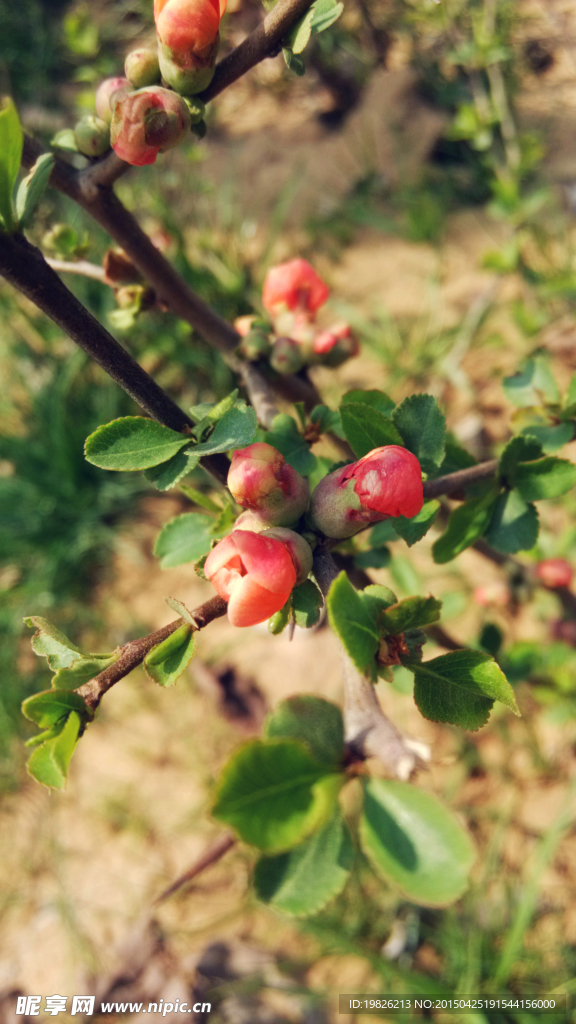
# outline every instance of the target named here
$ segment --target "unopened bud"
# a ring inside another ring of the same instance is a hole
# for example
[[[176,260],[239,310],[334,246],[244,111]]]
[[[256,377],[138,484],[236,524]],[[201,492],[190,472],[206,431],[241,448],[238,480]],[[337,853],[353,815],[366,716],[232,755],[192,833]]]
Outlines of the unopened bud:
[[[103,155],[110,147],[110,125],[102,119],[93,115],[86,115],[76,124],[74,132],[75,141],[79,152],[90,157],[97,157]]]
[[[256,443],[233,453],[227,481],[230,492],[239,505],[257,514],[268,526],[293,526],[307,509],[310,495],[308,482],[287,463],[283,455],[272,446],[265,443]]]
[[[139,166],[154,163],[158,154],[179,144],[190,130],[190,115],[184,100],[174,92],[157,86],[153,86],[132,93],[114,102],[114,107],[111,128],[112,146],[119,157],[132,165]]]
[[[350,358],[359,354],[359,344],[349,324],[342,323],[318,334],[314,339],[313,350],[316,361],[322,364],[333,368],[342,364]]]
[[[208,556],[204,566],[205,577],[210,580],[217,592],[228,604],[228,618],[233,625],[244,627],[263,622],[283,607],[296,583],[296,569],[288,546],[278,539],[243,530],[234,530],[230,535],[218,543]]]
[[[536,576],[543,585],[550,589],[555,589],[569,586],[573,577],[573,568],[565,559],[559,558],[553,558],[541,561],[536,568]]]
[[[310,520],[315,528],[331,538],[343,538],[351,536],[369,524],[401,515],[409,518],[417,514],[423,506],[423,489],[421,468],[417,458],[405,448],[393,445],[375,449],[357,462],[339,469],[323,478],[316,487],[311,497]]]
[[[108,249],[103,258],[103,267],[105,274],[106,283],[112,285],[129,284],[138,283],[141,279],[141,275],[130,258],[121,250]]]
[[[253,328],[244,336],[237,350],[240,355],[245,359],[251,361],[256,361],[269,355],[272,347],[269,335],[261,329]]]
[[[279,527],[273,527],[262,531],[262,536],[279,540],[287,547],[289,551],[296,570],[296,585],[299,585],[305,581],[312,569],[313,559],[313,554],[309,545],[303,537],[298,533],[290,529]]]
[[[125,75],[133,88],[138,89],[155,84],[160,82],[160,71],[157,51],[149,49],[142,48],[131,51],[127,56],[125,63]]]
[[[181,53],[175,52],[160,42],[158,52],[160,69],[163,81],[178,93],[184,96],[194,96],[208,87],[214,75],[216,58],[219,46],[219,34],[206,50],[198,52],[193,51]]]
[[[276,339],[273,344],[270,356],[270,365],[279,373],[283,375],[297,373],[304,365],[305,361],[303,349],[298,342],[291,338],[287,337],[281,337]]]
[[[97,115],[105,121],[109,123],[112,117],[112,102],[113,98],[120,98],[126,95],[131,91],[131,86],[127,78],[123,77],[114,77],[103,80],[100,84],[96,92],[95,102]]]

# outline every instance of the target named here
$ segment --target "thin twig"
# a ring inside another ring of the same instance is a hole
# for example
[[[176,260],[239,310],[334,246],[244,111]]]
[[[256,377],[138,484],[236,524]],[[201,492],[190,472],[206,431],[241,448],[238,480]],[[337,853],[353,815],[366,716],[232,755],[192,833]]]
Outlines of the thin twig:
[[[279,46],[284,38],[311,6],[313,0],[278,0],[272,11],[268,14],[260,25],[237,47],[221,61],[217,64],[212,82],[200,95],[204,102],[211,100],[257,64],[269,56],[276,55]]]
[[[219,861],[236,843],[236,838],[230,833],[226,833],[208,847],[189,869],[180,876],[154,900],[154,905],[158,905],[208,868]]]
[[[69,261],[61,259],[54,259],[49,257],[45,257],[47,264],[55,271],[59,273],[68,273],[86,277],[104,282],[105,278],[105,272],[103,267],[85,260],[73,261]]]
[[[166,626],[146,636],[130,641],[120,648],[120,656],[111,666],[80,687],[76,692],[83,698],[90,709],[96,710],[104,694],[114,685],[144,661],[147,654],[158,644],[165,640],[184,624],[184,619],[179,618]],[[192,611],[191,616],[197,624],[197,629],[201,629],[215,619],[224,615],[227,610],[227,604],[220,596],[215,596]],[[194,625],[191,630],[196,631]]]
[[[139,405],[149,416],[175,431],[187,431],[194,424],[172,399],[92,315],[63,283],[53,269],[49,267],[40,250],[30,244],[22,235],[0,232],[0,274],[44,312],[74,341],[96,361]],[[207,456],[201,462],[221,482],[225,483],[229,466],[225,456]]]
[[[430,499],[445,494],[449,494],[460,491],[473,484],[483,480],[488,479],[495,475],[499,463],[499,459],[492,459],[468,468],[424,482],[424,499]]]

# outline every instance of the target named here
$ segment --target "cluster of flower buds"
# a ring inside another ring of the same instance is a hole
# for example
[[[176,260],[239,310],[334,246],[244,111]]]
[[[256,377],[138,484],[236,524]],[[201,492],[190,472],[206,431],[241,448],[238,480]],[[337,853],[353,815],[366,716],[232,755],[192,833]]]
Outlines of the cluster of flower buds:
[[[96,92],[96,117],[89,115],[76,125],[75,138],[78,150],[88,156],[100,156],[111,146],[119,157],[135,166],[153,163],[159,153],[178,145],[191,129],[201,137],[205,131],[204,117],[205,107],[196,95],[208,86],[213,76],[219,44],[219,24],[226,7],[226,0],[154,0],[154,13],[158,42],[156,49],[139,48],[128,54],[125,64],[125,76],[105,79]]]
[[[247,360],[267,359],[275,371],[281,374],[296,373],[305,366],[321,364],[336,367],[359,352],[358,342],[349,324],[339,323],[321,330],[316,321],[317,313],[329,298],[329,288],[305,259],[297,258],[272,268],[268,271],[263,288],[262,303],[270,319],[267,323],[255,317],[240,317],[234,324],[242,338],[238,351]]]
[[[287,463],[282,454],[266,443],[255,443],[234,453],[228,476],[228,486],[237,503],[245,509],[236,522],[232,533],[213,548],[204,565],[204,572],[222,598],[228,602],[228,616],[233,625],[248,626],[263,622],[284,606],[294,588],[306,579],[312,568],[312,549],[299,530],[303,525],[331,538],[346,538],[375,522],[400,515],[411,517],[419,512],[423,504],[423,488],[420,464],[413,454],[398,445],[376,449],[357,462],[326,476],[316,487],[311,497],[308,482]]]

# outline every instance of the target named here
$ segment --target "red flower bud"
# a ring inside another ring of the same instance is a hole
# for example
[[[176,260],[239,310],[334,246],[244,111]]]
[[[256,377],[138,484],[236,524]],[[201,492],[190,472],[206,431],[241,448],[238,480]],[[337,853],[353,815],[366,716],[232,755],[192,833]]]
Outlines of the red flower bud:
[[[316,335],[313,345],[313,350],[318,362],[333,367],[339,366],[348,359],[359,354],[359,346],[358,341],[349,324],[340,323]]]
[[[97,115],[105,121],[109,123],[112,117],[112,100],[121,90],[121,95],[125,97],[131,90],[131,86],[127,78],[123,77],[114,77],[103,80],[100,84],[96,92],[95,101]]]
[[[287,546],[278,539],[240,530],[232,533],[216,545],[207,558],[204,567],[205,576],[211,581],[217,592],[228,604],[228,618],[232,624],[240,627],[254,625],[264,621],[281,609],[286,602],[296,582],[297,574],[292,558]]]
[[[285,309],[305,311],[313,315],[326,301],[329,295],[329,289],[307,261],[301,258],[297,258],[272,268],[268,271],[263,288],[262,301],[265,309],[273,315]]]
[[[183,95],[193,95],[205,89],[213,76],[214,66],[219,44],[219,24],[226,7],[226,0],[154,0],[154,14],[159,42],[159,52],[160,68],[165,81]]]
[[[569,586],[573,577],[573,568],[565,559],[559,558],[552,558],[540,562],[536,568],[536,576],[545,587],[552,589]]]
[[[126,77],[132,86],[137,89],[156,84],[160,82],[160,71],[157,50],[153,50],[142,48],[130,52],[127,56],[125,62],[125,73]]]
[[[287,463],[283,455],[272,446],[265,443],[256,443],[234,452],[227,480],[229,489],[235,499],[241,506],[254,512],[269,526],[293,526],[306,510],[309,502],[309,486],[307,481]]]
[[[421,468],[417,458],[405,448],[393,445],[375,449],[357,462],[336,471],[323,478],[312,493],[310,518],[313,525],[328,537],[343,538],[351,536],[369,524],[400,515],[411,517],[417,514],[423,506],[423,489]]]
[[[262,532],[262,536],[278,540],[286,546],[290,554],[296,570],[296,587],[304,582],[312,570],[313,558],[312,550],[306,540],[298,533],[290,529],[279,527],[273,527]]]
[[[132,93],[114,101],[111,128],[112,147],[120,158],[132,165],[139,166],[154,163],[158,153],[177,145],[188,133],[191,125],[189,111],[183,99],[172,91],[159,87],[149,87]]]

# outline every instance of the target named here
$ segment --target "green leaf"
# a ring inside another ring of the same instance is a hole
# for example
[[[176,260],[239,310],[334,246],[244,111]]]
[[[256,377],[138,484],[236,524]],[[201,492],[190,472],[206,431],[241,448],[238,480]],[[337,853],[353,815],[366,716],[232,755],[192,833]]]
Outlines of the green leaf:
[[[342,405],[340,411],[343,429],[347,439],[357,457],[361,458],[376,448],[389,445],[402,445],[403,441],[398,431],[386,414],[369,405],[349,402]]]
[[[166,569],[190,562],[199,560],[201,556],[210,550],[214,520],[211,516],[197,513],[184,513],[174,518],[163,527],[156,540],[154,548],[154,554],[161,559],[161,568]]]
[[[575,372],[571,379],[564,401],[564,412],[569,413],[576,416],[576,374]]]
[[[225,768],[219,780],[213,816],[233,827],[245,842],[271,853],[277,853],[295,846],[331,816],[343,778],[315,760],[305,745],[297,740],[273,740],[263,741],[257,739],[244,744],[233,756]]]
[[[516,490],[502,493],[497,500],[490,523],[484,534],[488,543],[503,553],[512,554],[522,550],[529,550],[533,548],[538,538],[539,526],[538,514],[534,505],[526,503]]]
[[[407,518],[403,516],[393,517],[390,521],[395,530],[408,546],[411,546],[423,538],[433,524],[439,511],[440,505],[438,501],[433,499],[425,502],[420,512],[411,518]]]
[[[215,423],[224,416],[227,411],[236,403],[238,396],[238,389],[236,389],[223,399],[216,403],[205,403],[190,407],[190,414],[195,423],[199,423],[201,420],[206,419],[211,423]]]
[[[282,47],[282,51],[285,62],[290,71],[300,77],[305,74],[305,65],[303,60],[299,55],[295,55],[289,47]]]
[[[191,452],[195,455],[207,455],[244,447],[252,443],[256,435],[257,429],[256,413],[252,407],[248,407],[245,403],[238,403],[228,409],[218,421],[212,435],[207,441],[195,446]]]
[[[198,626],[189,610],[183,603],[176,599],[171,597],[165,597],[164,599],[166,604],[188,623],[198,629]]]
[[[118,652],[105,654],[90,654],[82,656],[73,662],[70,666],[61,668],[57,671],[52,680],[52,686],[57,689],[74,690],[90,680],[116,662],[119,656]]]
[[[315,456],[311,453],[308,445],[300,433],[294,420],[289,414],[280,414],[273,419],[271,431],[267,432],[264,440],[283,454],[287,462],[302,475],[306,475],[314,470],[316,466]]]
[[[314,15],[312,23],[312,33],[320,33],[331,27],[343,12],[344,4],[335,0],[317,0],[313,7]]]
[[[484,532],[490,523],[492,515],[497,499],[497,494],[494,490],[480,498],[468,500],[451,513],[446,531],[433,545],[432,550],[434,561],[438,564],[443,564],[451,560],[476,541]]]
[[[44,729],[50,729],[68,715],[71,710],[80,712],[85,718],[87,714],[92,717],[82,697],[74,691],[53,689],[39,692],[23,701],[22,708],[24,716]]]
[[[32,616],[24,619],[25,624],[38,630],[31,639],[32,648],[37,655],[46,657],[49,667],[54,671],[72,664],[83,652],[75,645],[55,626],[41,616]]]
[[[365,673],[372,670],[375,655],[378,648],[379,633],[370,609],[359,593],[354,589],[345,572],[341,572],[331,586],[327,598],[327,609],[331,627],[341,640],[348,654],[360,672]]]
[[[172,686],[189,665],[194,655],[196,638],[191,625],[186,622],[166,639],[152,649],[144,659],[144,667],[147,674],[153,681],[164,687]]]
[[[12,198],[14,187],[20,166],[23,146],[23,134],[18,114],[12,100],[5,96],[1,101],[0,112],[0,217],[7,231],[11,231],[14,227],[14,222]]]
[[[371,530],[369,536],[369,543],[372,548],[378,548],[383,545],[397,540],[398,536],[392,524],[392,519],[388,519],[376,524]]]
[[[233,529],[237,516],[232,505],[229,502],[214,521],[213,519],[212,534],[213,537],[221,537],[226,535]]]
[[[338,812],[324,827],[289,852],[273,857],[262,857],[256,864],[254,874],[254,884],[257,897],[274,909],[293,916],[309,916],[318,912],[341,892],[347,881],[353,861],[354,851],[350,831]]]
[[[562,423],[545,425],[535,424],[529,426],[520,431],[524,435],[534,436],[540,443],[545,453],[551,453],[562,447],[573,439],[574,427],[573,422],[564,422]]]
[[[396,595],[388,587],[378,584],[371,584],[364,588],[359,595],[372,620],[374,627],[378,625],[379,619],[382,611],[397,603]]]
[[[142,417],[127,416],[115,420],[100,427],[88,437],[85,443],[85,456],[87,461],[103,469],[133,471],[145,469],[166,462],[182,448],[190,444],[191,438],[170,429],[153,420]]]
[[[77,744],[82,723],[80,717],[76,712],[72,711],[61,728],[58,734],[47,739],[35,749],[27,763],[27,769],[30,775],[38,782],[50,788],[65,789],[68,770],[71,758]]]
[[[436,475],[442,476],[477,464],[477,461],[467,450],[457,443],[448,435],[445,444],[445,455]]]
[[[291,616],[292,606],[292,597],[290,596],[283,607],[268,620],[268,626],[269,632],[273,635],[280,635],[287,626]]]
[[[296,24],[287,37],[285,41],[294,54],[298,54],[302,53],[309,41],[311,34],[311,28],[314,17],[314,10],[312,6]]]
[[[384,568],[389,565],[392,557],[390,550],[385,546],[380,548],[372,548],[368,550],[359,552],[354,555],[354,566],[359,569],[378,568]]]
[[[543,355],[538,355],[527,361],[523,369],[516,374],[503,379],[503,387],[507,397],[515,405],[519,407],[539,406],[543,403],[555,404],[559,403],[559,394],[556,382],[550,369],[547,357]]]
[[[21,183],[18,189],[16,197],[16,215],[19,229],[26,228],[29,224],[46,188],[54,163],[54,155],[44,153],[37,160],[28,174]]]
[[[220,514],[222,511],[222,507],[215,502],[207,495],[189,485],[181,485],[180,489],[190,501],[199,506],[204,508],[208,511]]]
[[[74,130],[69,128],[58,131],[51,140],[50,145],[55,148],[65,151],[77,153],[78,149],[76,142]]]
[[[388,882],[396,886],[408,900],[424,906],[445,906],[459,898],[468,886],[468,877],[475,858],[475,849],[468,832],[462,827],[457,818],[435,795],[404,782],[372,778],[365,783],[365,804],[359,832],[362,849],[378,873]]]
[[[576,483],[576,465],[567,460],[560,459],[553,456],[549,456],[530,462],[523,462],[517,466],[514,476],[514,485],[516,490],[525,501],[529,502],[561,496],[569,491]]]
[[[312,580],[306,580],[292,591],[292,609],[296,624],[303,628],[310,628],[318,623],[320,616],[320,612],[323,605],[323,600],[321,592]]]
[[[513,486],[516,468],[520,462],[537,460],[542,453],[542,446],[536,437],[520,435],[512,438],[506,445],[500,458],[498,470],[500,477],[511,486]]]
[[[443,603],[432,596],[424,597],[416,595],[405,599],[390,606],[380,614],[379,624],[384,635],[397,635],[413,628],[429,625],[439,620]]]
[[[444,458],[446,429],[444,417],[432,395],[418,394],[407,397],[392,413],[392,419],[402,438],[401,443],[417,457],[424,472],[432,473],[440,466]]]
[[[344,437],[340,414],[338,411],[331,410],[328,406],[323,405],[319,405],[314,408],[310,414],[310,423],[318,425],[319,433],[333,433],[340,437]]]
[[[305,743],[309,748],[316,761],[336,766],[341,764],[344,754],[344,725],[341,711],[338,706],[322,698],[309,695],[298,695],[282,701],[268,717],[265,723],[263,733],[266,739],[280,738],[296,739]]]
[[[376,390],[351,390],[343,396],[341,404],[359,404],[366,405],[380,412],[389,418],[395,407],[395,403],[386,393]]]
[[[498,700],[519,715],[514,693],[502,671],[490,656],[479,651],[463,650],[443,655],[425,663],[410,666],[415,675],[414,699],[423,716],[433,721],[450,723],[467,730],[476,731],[487,722],[494,701]]]
[[[145,470],[144,475],[148,481],[154,483],[157,489],[164,492],[174,486],[197,466],[200,460],[200,455],[194,455],[192,449],[180,450],[167,461]]]

